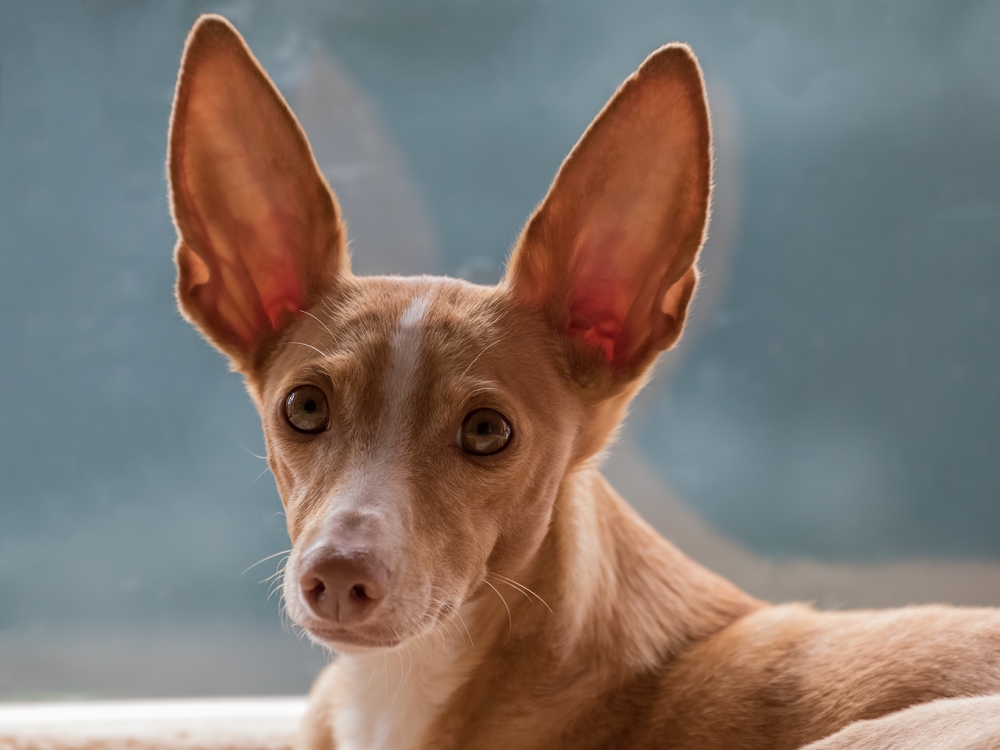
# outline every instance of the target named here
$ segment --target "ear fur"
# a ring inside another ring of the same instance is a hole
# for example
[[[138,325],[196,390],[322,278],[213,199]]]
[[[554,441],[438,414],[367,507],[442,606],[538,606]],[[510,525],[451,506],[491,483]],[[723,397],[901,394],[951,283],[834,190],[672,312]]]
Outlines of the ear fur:
[[[711,129],[701,72],[694,54],[686,45],[672,44],[655,51],[631,77],[626,80],[578,142],[559,171],[548,194],[528,222],[511,258],[505,282],[519,301],[543,313],[560,335],[566,338],[579,367],[602,369],[618,382],[637,379],[658,353],[678,342],[697,283],[696,258],[706,235],[711,189]]]
[[[178,275],[176,291],[181,312],[232,360],[235,369],[248,372],[258,368],[285,325],[317,301],[340,275],[350,270],[338,204],[316,164],[306,138],[297,120],[236,29],[221,16],[205,15],[196,22],[186,42],[171,116],[167,167],[172,213],[179,237],[175,253]]]

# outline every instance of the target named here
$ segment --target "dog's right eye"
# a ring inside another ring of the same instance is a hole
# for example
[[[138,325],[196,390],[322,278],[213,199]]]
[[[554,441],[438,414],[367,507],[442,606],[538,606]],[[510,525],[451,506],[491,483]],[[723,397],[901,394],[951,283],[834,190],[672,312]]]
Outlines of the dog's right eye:
[[[316,386],[308,385],[303,385],[295,388],[287,396],[285,402],[285,416],[290,426],[298,432],[313,434],[324,431],[328,427],[329,419],[329,409],[327,400],[323,391]]]
[[[507,419],[501,414],[495,410],[483,408],[475,410],[466,416],[456,435],[456,443],[465,453],[484,456],[496,454],[505,448],[511,438],[511,426]]]

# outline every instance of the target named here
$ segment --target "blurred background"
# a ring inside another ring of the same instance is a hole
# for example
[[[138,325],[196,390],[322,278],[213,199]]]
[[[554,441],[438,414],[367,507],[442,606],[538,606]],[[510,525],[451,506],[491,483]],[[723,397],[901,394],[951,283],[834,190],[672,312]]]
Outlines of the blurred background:
[[[236,24],[300,117],[349,222],[356,269],[363,273],[437,273],[493,284],[524,219],[545,191],[561,160],[622,79],[661,43],[689,41],[705,68],[715,124],[718,190],[702,290],[689,335],[640,397],[607,470],[622,493],[684,551],[760,596],[842,608],[926,601],[1000,605],[1000,4],[993,2],[819,1],[467,0],[282,2],[60,2],[5,0],[0,15],[0,699],[303,693],[327,656],[285,630],[266,582],[281,557],[241,571],[288,546],[281,506],[264,462],[258,419],[239,379],[176,313],[164,163],[168,116],[183,39],[199,12],[221,12]]]

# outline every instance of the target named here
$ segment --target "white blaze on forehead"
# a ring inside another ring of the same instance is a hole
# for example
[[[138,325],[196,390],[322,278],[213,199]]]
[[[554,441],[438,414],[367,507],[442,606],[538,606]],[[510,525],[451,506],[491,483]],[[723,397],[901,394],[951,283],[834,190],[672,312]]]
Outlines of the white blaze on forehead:
[[[410,304],[403,313],[400,319],[396,334],[399,335],[401,331],[411,330],[421,323],[428,301],[426,297],[417,297],[412,300]]]
[[[327,514],[327,527],[335,530],[341,517],[363,508],[372,509],[377,506],[397,509],[406,503],[409,496],[405,464],[407,451],[401,443],[409,418],[408,407],[419,370],[421,355],[422,321],[428,302],[424,296],[413,299],[402,314],[392,335],[388,366],[385,370],[383,385],[385,397],[383,411],[378,415],[377,440],[372,450],[366,450],[358,464],[350,468],[335,490],[336,502],[332,503]],[[398,513],[391,513],[392,517],[398,520]]]
[[[415,297],[401,315],[391,342],[390,361],[385,383],[386,405],[383,424],[388,433],[383,433],[383,442],[387,439],[390,443],[395,439],[406,420],[406,407],[414,387],[420,364],[422,337],[422,320],[428,304],[427,297]]]

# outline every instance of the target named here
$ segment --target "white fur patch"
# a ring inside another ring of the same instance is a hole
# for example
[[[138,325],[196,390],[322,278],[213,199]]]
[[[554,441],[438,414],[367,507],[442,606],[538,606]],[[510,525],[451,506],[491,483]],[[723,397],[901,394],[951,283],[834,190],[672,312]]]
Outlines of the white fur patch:
[[[421,746],[425,733],[456,689],[466,680],[474,665],[475,652],[462,625],[453,621],[443,626],[446,632],[428,634],[394,650],[370,654],[340,656],[337,663],[337,701],[334,723],[336,746],[339,750],[414,750]],[[462,611],[467,621],[472,614],[468,604]]]
[[[392,338],[390,360],[384,385],[387,403],[379,427],[379,438],[376,448],[366,456],[363,462],[348,473],[336,490],[337,502],[331,503],[325,519],[326,529],[334,530],[340,517],[366,509],[371,512],[381,504],[380,514],[391,521],[385,525],[399,534],[402,543],[401,515],[399,506],[409,502],[408,478],[398,464],[399,442],[407,417],[407,405],[413,390],[420,363],[422,334],[420,325],[428,302],[424,296],[413,299],[401,316]],[[317,538],[316,547],[325,544],[332,531]]]
[[[415,297],[401,316],[391,342],[391,359],[386,381],[387,405],[386,423],[392,424],[403,418],[403,411],[413,389],[415,379],[419,369],[421,352],[422,334],[421,324],[428,302],[427,297]]]
[[[397,506],[409,501],[408,478],[399,463],[400,441],[403,437],[408,419],[408,409],[420,365],[422,337],[421,323],[428,301],[425,297],[415,297],[401,315],[391,341],[390,361],[385,376],[385,410],[380,423],[377,447],[359,468],[361,475],[358,480],[361,485],[370,485],[373,479],[382,488],[384,496],[393,498],[393,503]],[[383,490],[394,485],[396,492],[388,494]],[[396,506],[394,515],[398,518],[401,514]]]

